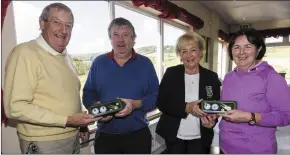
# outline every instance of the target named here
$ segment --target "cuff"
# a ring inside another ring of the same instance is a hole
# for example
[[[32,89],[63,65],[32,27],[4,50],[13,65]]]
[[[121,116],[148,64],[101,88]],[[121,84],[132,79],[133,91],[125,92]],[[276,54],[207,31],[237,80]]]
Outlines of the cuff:
[[[68,117],[66,116],[57,116],[55,120],[57,122],[55,122],[57,126],[60,126],[65,128],[67,125],[67,121]]]

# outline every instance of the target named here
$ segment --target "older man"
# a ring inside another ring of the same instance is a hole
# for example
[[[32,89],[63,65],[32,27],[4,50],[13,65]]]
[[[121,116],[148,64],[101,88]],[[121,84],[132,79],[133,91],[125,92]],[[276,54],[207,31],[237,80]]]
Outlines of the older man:
[[[156,107],[156,101],[159,85],[157,76],[152,63],[147,57],[138,54],[134,51],[133,46],[135,43],[136,34],[133,25],[127,20],[123,18],[115,18],[110,24],[108,30],[109,37],[113,48],[111,52],[98,56],[94,61],[91,68],[85,85],[83,91],[83,104],[87,107],[98,101],[103,102],[113,100],[120,97],[126,105],[124,109],[115,115],[115,117],[107,122],[98,122],[98,132],[96,133],[95,148],[95,153],[108,153],[112,154],[127,153],[132,153],[136,154],[141,153],[151,154],[151,143],[152,137],[148,127],[148,122],[146,118],[146,113],[150,111]]]
[[[80,82],[75,73],[75,69],[71,62],[70,58],[67,53],[66,48],[70,39],[74,21],[72,10],[65,5],[60,3],[54,3],[45,7],[39,19],[40,28],[42,32],[40,36],[36,39],[16,46],[11,53],[6,65],[5,88],[4,97],[5,101],[5,112],[8,117],[12,119],[18,120],[17,129],[21,149],[22,153],[26,153],[30,151],[36,151],[36,153],[43,153],[66,154],[79,153],[80,149],[79,144],[78,126],[84,126],[101,118],[95,118],[91,115],[86,114],[81,112],[81,104],[79,91],[80,89]]]

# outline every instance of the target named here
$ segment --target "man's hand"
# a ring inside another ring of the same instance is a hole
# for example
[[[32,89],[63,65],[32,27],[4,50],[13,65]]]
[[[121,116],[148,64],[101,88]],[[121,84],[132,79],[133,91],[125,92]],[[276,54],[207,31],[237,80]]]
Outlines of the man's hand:
[[[206,112],[205,114],[199,107],[199,104],[202,100],[203,99],[195,101],[188,103],[187,103],[186,107],[186,111],[187,113],[191,113],[192,115],[197,117],[206,116]]]
[[[227,112],[223,114],[219,114],[219,116],[221,116],[226,120],[231,122],[240,123],[244,123],[248,122],[251,118],[251,113],[249,112],[245,112],[241,110],[230,110],[232,111],[227,111]]]
[[[215,120],[217,119],[217,115],[215,114],[211,114],[213,115],[209,115],[200,117],[202,125],[207,128],[212,128],[215,124]]]
[[[133,111],[136,109],[140,108],[141,106],[141,100],[134,100],[130,99],[118,98],[122,100],[121,101],[125,103],[126,105],[124,109],[116,114],[114,115],[117,117],[124,117],[130,115],[132,112]]]
[[[79,136],[82,142],[85,142],[89,140],[89,132],[88,127],[81,127],[79,132]]]
[[[104,117],[95,117],[94,115],[83,113],[78,113],[71,116],[68,116],[67,122],[67,126],[86,126],[91,123],[99,120],[103,118]]]
[[[98,121],[106,122],[110,121],[113,117],[114,116],[108,116],[104,117]]]

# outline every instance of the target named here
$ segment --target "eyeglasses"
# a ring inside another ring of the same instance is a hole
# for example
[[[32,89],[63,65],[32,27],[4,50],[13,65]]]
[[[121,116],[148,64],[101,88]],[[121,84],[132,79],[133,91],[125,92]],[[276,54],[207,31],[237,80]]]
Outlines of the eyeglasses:
[[[62,25],[65,25],[66,29],[71,30],[73,26],[72,24],[67,23],[63,24],[61,21],[57,20],[46,20],[47,22],[51,22],[53,25],[54,26],[59,28],[64,26]]]

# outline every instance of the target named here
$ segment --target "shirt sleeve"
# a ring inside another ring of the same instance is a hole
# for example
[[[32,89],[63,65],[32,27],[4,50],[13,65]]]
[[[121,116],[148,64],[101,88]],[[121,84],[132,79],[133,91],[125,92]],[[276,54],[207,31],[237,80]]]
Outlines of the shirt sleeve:
[[[55,113],[47,109],[41,107],[32,103],[37,86],[37,68],[34,62],[28,52],[27,52],[22,48],[16,48],[12,51],[8,61],[7,59],[4,87],[4,104],[5,112],[8,118],[14,119],[35,124],[38,124],[46,126],[56,126],[65,127],[67,120],[67,116],[63,116]]]
[[[148,77],[148,86],[145,95],[142,99],[141,101],[142,103],[141,110],[148,112],[156,108],[157,96],[158,95],[159,83],[156,72],[155,71],[154,67],[151,61],[149,61],[147,68],[147,73],[146,73]]]
[[[281,76],[276,73],[270,73],[267,80],[267,85],[266,100],[270,107],[270,112],[265,112],[261,113],[261,119],[258,125],[265,126],[273,127],[278,126],[286,126],[290,124],[290,91],[285,80]]]

